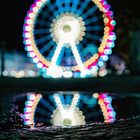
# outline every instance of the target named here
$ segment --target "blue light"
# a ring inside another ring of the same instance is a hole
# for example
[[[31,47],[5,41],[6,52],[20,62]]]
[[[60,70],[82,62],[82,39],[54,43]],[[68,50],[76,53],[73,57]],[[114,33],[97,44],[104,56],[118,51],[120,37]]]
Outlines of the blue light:
[[[32,59],[33,63],[38,63],[39,62],[38,58],[34,58]]]
[[[99,61],[98,64],[99,67],[101,67],[105,64],[104,63],[103,61]]]
[[[114,20],[112,20],[111,23],[111,25],[115,26],[116,25],[116,21]]]
[[[109,40],[113,40],[111,41],[116,40],[116,35],[110,35],[109,38]]]
[[[63,94],[60,94],[59,97],[62,103],[62,104],[66,104],[65,101]]]
[[[106,44],[108,45],[107,46],[111,48],[113,48],[115,46],[114,42],[110,42]]]
[[[32,109],[28,107],[25,107],[24,110],[24,112],[28,112],[28,113],[32,111]]]
[[[63,13],[64,11],[64,9],[62,5],[62,1],[60,0],[56,0],[56,4],[58,8],[59,13]]]
[[[43,104],[45,108],[50,110],[52,112],[56,109],[48,102],[44,99],[42,98],[40,101],[41,104]]]
[[[110,97],[106,97],[108,98],[104,98],[104,101],[110,103],[112,102],[112,98]]]
[[[29,51],[28,56],[33,58],[34,56],[35,58],[35,53],[34,52],[30,52]]]
[[[79,0],[74,0],[73,3],[71,10],[74,14],[77,10],[78,4],[79,4]]]
[[[107,55],[108,55],[112,54],[112,50],[110,49],[105,49],[104,53]]]
[[[40,51],[42,54],[49,50],[51,47],[55,45],[55,44],[51,39],[49,42],[40,49]]]
[[[56,3],[53,3],[53,4],[49,2],[48,1],[47,6],[49,10],[50,11],[51,11],[55,18],[56,17],[59,15],[59,11],[55,10],[55,7],[57,7]]]
[[[97,51],[97,46],[94,44],[88,44],[86,49],[84,49],[83,54],[83,56],[85,56],[89,53],[93,55],[94,54],[96,54],[98,50]]]
[[[33,104],[32,101],[26,101],[25,104],[25,106],[28,106]]]
[[[43,64],[41,63],[37,63],[37,67],[40,68],[44,67],[43,66]]]
[[[51,39],[51,37],[52,36],[48,35],[47,36],[39,38],[40,39],[36,39],[36,44],[38,45],[43,43]]]
[[[35,95],[33,94],[31,95],[29,95],[27,96],[28,100],[34,100],[35,99]]]
[[[115,117],[116,115],[117,114],[113,111],[111,111],[110,113],[109,111],[109,116]]]
[[[98,66],[93,66],[92,65],[91,70],[96,71],[98,71]]]
[[[100,19],[99,18],[94,16],[94,17],[86,19],[85,22],[86,25],[88,25],[92,23],[96,22]]]
[[[88,31],[98,31],[103,30],[103,27],[101,26],[87,26],[86,29]]]
[[[87,0],[83,2],[80,7],[76,13],[78,15],[82,15],[84,11],[87,7],[90,1],[91,0]]]
[[[93,7],[89,9],[86,13],[83,14],[83,18],[85,19],[92,14],[98,9],[97,6],[93,6]]]
[[[101,56],[101,59],[104,61],[106,61],[110,58],[106,55],[102,55],[104,56]]]
[[[83,95],[82,97],[81,95],[81,100],[86,104],[87,104],[88,107],[94,107],[97,103],[97,99],[91,97],[91,98],[88,96]]]
[[[50,33],[50,31],[46,29],[47,30],[41,29],[35,29],[34,35],[35,33],[36,35],[39,34],[45,34]],[[46,23],[45,22],[45,24],[46,24]]]
[[[30,121],[26,121],[25,120],[24,125],[30,125],[32,123]]]
[[[113,109],[110,103],[109,105],[108,103],[107,108],[109,109]]]

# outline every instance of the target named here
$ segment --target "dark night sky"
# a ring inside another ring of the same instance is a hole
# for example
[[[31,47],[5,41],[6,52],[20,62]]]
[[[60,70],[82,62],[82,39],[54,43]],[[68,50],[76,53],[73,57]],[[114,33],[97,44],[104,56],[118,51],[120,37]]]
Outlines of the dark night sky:
[[[16,49],[20,51],[24,51],[22,40],[22,32],[24,19],[28,10],[30,6],[33,2],[35,0],[11,0],[9,1],[5,1],[2,6],[1,11],[2,14],[0,22],[2,30],[1,28],[1,32],[2,31],[0,35],[0,41],[6,41],[6,48],[11,50]],[[131,0],[108,0],[108,3],[112,5],[113,9],[116,14],[123,14],[130,13],[131,16],[139,17],[140,13],[140,11],[138,7],[140,6],[140,0],[133,0],[133,4]]]

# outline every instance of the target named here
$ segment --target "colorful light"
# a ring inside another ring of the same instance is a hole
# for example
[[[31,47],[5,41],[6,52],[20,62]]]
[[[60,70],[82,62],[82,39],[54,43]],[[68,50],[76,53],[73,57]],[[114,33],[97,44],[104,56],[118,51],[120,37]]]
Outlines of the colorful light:
[[[40,123],[42,122],[46,122],[48,121],[53,125],[65,127],[70,126],[84,125],[86,122],[85,120],[88,115],[83,112],[82,108],[80,108],[80,105],[82,101],[88,108],[92,109],[92,107],[95,112],[94,108],[97,104],[97,101],[100,106],[104,118],[104,122],[107,123],[113,123],[116,119],[116,113],[113,107],[112,106],[112,98],[106,93],[94,93],[93,96],[81,95],[77,93],[79,92],[72,92],[73,95],[65,95],[65,99],[64,96],[60,93],[54,94],[53,96],[49,96],[49,98],[48,99],[52,101],[55,105],[55,107],[54,107],[45,99],[40,94],[30,93],[27,96],[27,100],[25,103],[25,108],[23,109],[24,113],[22,116],[22,117],[24,121],[24,125],[30,126],[32,128],[39,122],[37,121],[38,119]],[[35,113],[40,113],[44,116],[48,116],[48,118],[46,117],[43,118],[40,116],[42,118],[40,121],[39,117],[37,120]],[[49,112],[45,110],[44,110],[45,109],[49,110]],[[90,113],[89,111],[89,115],[90,117]],[[44,107],[44,109],[43,110],[43,105]]]
[[[32,127],[34,127],[34,116],[35,110],[39,102],[42,97],[42,95],[33,93],[29,93],[27,96],[27,101],[25,103],[24,113],[22,117],[24,121],[24,125],[28,125]]]
[[[113,123],[116,119],[116,113],[113,108],[111,104],[112,102],[112,98],[105,93],[101,93],[98,97],[98,103],[100,106],[103,113],[104,118],[104,122],[107,123]]]
[[[108,5],[106,0],[92,0],[103,14],[104,30],[104,34],[100,45],[97,53],[93,54],[94,55],[84,62],[83,62],[77,49],[75,43],[72,45],[73,40],[70,41],[72,47],[71,48],[75,59],[78,65],[69,67],[65,66],[61,66],[61,68],[63,72],[68,71],[74,72],[81,71],[81,77],[85,77],[87,75],[93,73],[86,70],[91,68],[91,66],[95,66],[96,65],[100,67],[102,67],[103,63],[108,60],[108,54],[109,56],[112,52],[112,48],[115,46],[114,41],[116,40],[116,36],[114,32],[113,31],[116,24],[116,22],[113,17],[113,13],[110,9],[110,5]],[[47,60],[39,50],[34,37],[34,23],[35,23],[37,19],[38,13],[40,13],[42,9],[45,5],[49,3],[49,1],[47,0],[37,0],[31,7],[25,19],[24,30],[23,34],[24,39],[25,49],[29,52],[29,56],[32,58],[34,63],[37,63],[37,67],[42,69],[43,68],[49,68],[51,65],[52,67],[57,64],[56,63],[60,54],[60,52],[62,48],[62,44],[66,42],[66,40],[65,35],[60,34],[60,35],[54,38],[53,40],[57,40],[61,35],[63,42],[59,48],[54,51],[54,56],[51,61]],[[86,27],[82,26],[83,32],[79,35],[83,35],[79,38],[79,41],[82,41],[83,36],[85,35],[84,30],[86,30]],[[59,3],[60,4],[57,3],[60,7],[58,7],[59,12],[60,12],[61,10],[61,14],[67,14],[61,9],[61,4]],[[83,20],[81,17],[75,18],[79,18],[81,25],[84,23],[84,18]],[[73,36],[75,36],[78,34],[78,30],[75,31],[77,32],[73,32]],[[65,29],[70,29],[69,32],[71,29],[69,24],[67,27],[68,28],[64,28],[66,32],[67,30]],[[62,73],[61,75],[62,76],[67,77],[66,75]],[[58,11],[55,11],[54,14],[57,15]],[[51,76],[57,78],[61,76],[59,76],[53,76],[53,75]],[[77,13],[81,13],[80,9]],[[43,33],[47,32],[44,29]],[[51,73],[50,70],[48,70],[48,73]],[[52,7],[50,6],[53,11],[53,5]],[[73,77],[76,74],[72,74]],[[96,8],[93,7],[94,11]],[[56,21],[57,18],[53,19]],[[75,11],[72,7],[71,9]],[[84,17],[85,16],[86,18],[86,15],[82,16]],[[80,27],[76,22],[75,23]],[[85,2],[86,6],[87,2]],[[53,31],[56,32],[56,30]],[[72,12],[71,15],[73,14]],[[89,14],[88,12],[87,15]],[[50,44],[52,43],[51,41]]]

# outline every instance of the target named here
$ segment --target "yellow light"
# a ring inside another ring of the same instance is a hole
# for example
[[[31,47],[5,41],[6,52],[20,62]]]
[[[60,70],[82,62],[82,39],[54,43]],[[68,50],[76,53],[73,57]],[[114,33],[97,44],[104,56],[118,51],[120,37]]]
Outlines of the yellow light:
[[[105,27],[104,30],[105,31],[109,32],[107,31],[109,31],[109,27]]]
[[[104,22],[107,23],[109,22],[109,19],[108,18],[104,18]]]
[[[102,106],[104,105],[104,101],[102,99],[98,101],[98,104]]]
[[[103,48],[99,48],[98,50],[99,52],[103,52],[105,50]]]
[[[99,94],[98,93],[94,93],[93,96],[94,98],[98,98],[99,96]]]

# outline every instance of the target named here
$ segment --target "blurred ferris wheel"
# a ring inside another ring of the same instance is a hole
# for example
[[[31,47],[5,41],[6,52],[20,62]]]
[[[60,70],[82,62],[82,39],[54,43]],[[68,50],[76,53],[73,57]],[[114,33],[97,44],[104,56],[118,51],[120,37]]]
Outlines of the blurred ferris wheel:
[[[57,92],[54,94],[50,93],[46,95],[38,93],[32,92],[15,97],[14,103],[14,107],[16,107],[17,111],[20,115],[23,120],[25,126],[29,126],[34,128],[36,126],[46,125],[49,126],[53,125],[54,126],[60,126],[64,127],[71,126],[79,126],[84,125],[92,121],[93,122],[98,122],[113,123],[116,119],[116,113],[112,105],[112,97],[107,93],[94,93],[89,95],[82,93],[84,94],[79,94],[79,92]]]
[[[42,69],[48,77],[81,77],[94,76],[94,72],[98,71],[98,68],[103,66],[104,62],[108,60],[108,56],[112,53],[112,49],[115,45],[114,43],[116,36],[113,30],[116,23],[114,19],[113,13],[110,9],[111,7],[106,0],[54,0],[36,0],[28,12],[25,20],[23,36],[24,36],[25,49],[28,51],[28,55],[32,58],[32,61],[36,64],[38,68]]]

